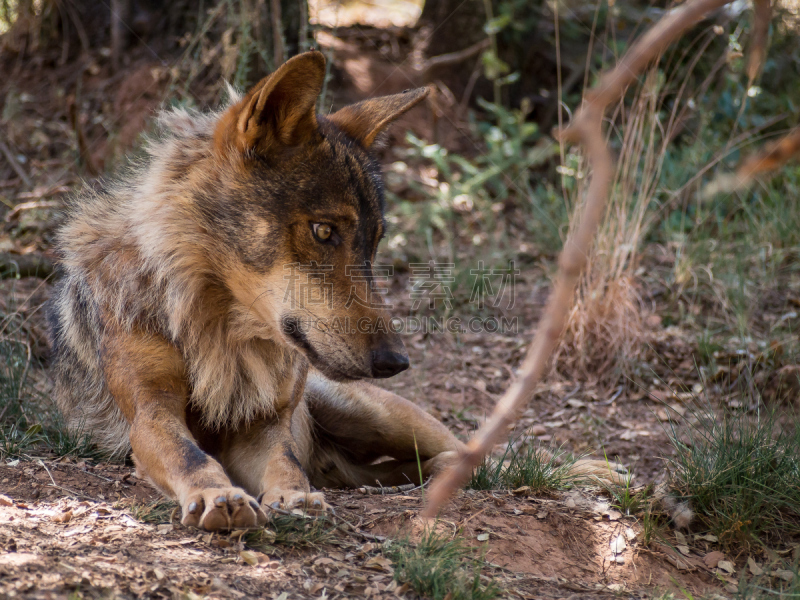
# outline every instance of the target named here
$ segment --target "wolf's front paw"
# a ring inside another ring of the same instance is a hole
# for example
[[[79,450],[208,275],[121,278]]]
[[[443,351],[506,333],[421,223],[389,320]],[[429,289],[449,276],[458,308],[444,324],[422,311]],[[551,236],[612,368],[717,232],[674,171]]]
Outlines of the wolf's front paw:
[[[286,491],[277,490],[263,493],[260,498],[261,506],[268,510],[271,508],[291,511],[298,508],[308,514],[317,515],[332,511],[332,507],[325,502],[324,495],[320,492]]]
[[[181,521],[183,525],[198,527],[209,531],[230,530],[228,529],[262,526],[266,523],[266,516],[259,506],[255,499],[239,488],[207,488],[188,496],[182,507],[183,516]]]

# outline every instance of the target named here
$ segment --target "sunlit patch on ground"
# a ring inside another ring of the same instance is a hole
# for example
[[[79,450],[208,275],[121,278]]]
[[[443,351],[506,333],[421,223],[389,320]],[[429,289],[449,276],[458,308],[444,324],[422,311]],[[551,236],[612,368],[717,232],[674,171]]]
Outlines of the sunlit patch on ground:
[[[363,25],[381,28],[394,27],[409,27],[414,25],[420,17],[424,0],[354,0],[338,2],[334,0],[309,0],[310,23],[329,27],[347,27],[355,25]]]

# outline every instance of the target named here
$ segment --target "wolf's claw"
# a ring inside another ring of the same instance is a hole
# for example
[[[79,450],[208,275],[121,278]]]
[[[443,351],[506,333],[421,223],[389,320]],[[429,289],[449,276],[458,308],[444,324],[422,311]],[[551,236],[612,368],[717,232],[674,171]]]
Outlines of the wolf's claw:
[[[184,504],[182,523],[187,526],[192,526],[211,531],[216,531],[261,526],[266,523],[266,516],[254,499],[238,488],[212,488],[203,490],[191,495]]]
[[[274,492],[267,492],[261,495],[261,506],[284,510],[302,509],[311,515],[318,515],[332,510],[330,506],[325,502],[323,493],[318,492],[288,491],[278,491]]]

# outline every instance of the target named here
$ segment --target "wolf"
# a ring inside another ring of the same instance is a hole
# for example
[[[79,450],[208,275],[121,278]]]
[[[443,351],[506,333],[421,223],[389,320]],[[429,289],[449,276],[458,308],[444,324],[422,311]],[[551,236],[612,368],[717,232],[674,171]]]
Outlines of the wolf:
[[[100,445],[119,456],[131,451],[138,473],[180,504],[183,524],[213,531],[262,525],[270,508],[322,512],[331,509],[319,488],[418,482],[456,460],[464,447],[444,425],[409,401],[363,380],[392,377],[410,366],[401,337],[388,325],[387,309],[375,284],[374,257],[386,229],[381,173],[373,150],[391,122],[426,98],[427,88],[362,101],[324,117],[314,111],[325,77],[325,58],[316,50],[292,58],[220,112],[202,113],[177,109],[161,113],[158,121],[162,134],[148,144],[147,157],[117,181],[71,199],[57,238],[61,275],[47,309],[56,400],[69,425],[92,434]]]

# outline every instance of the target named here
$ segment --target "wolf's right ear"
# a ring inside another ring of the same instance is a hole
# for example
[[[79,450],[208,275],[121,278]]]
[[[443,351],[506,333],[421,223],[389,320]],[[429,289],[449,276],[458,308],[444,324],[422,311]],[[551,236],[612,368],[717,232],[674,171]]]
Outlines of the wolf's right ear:
[[[317,134],[317,123],[315,109],[316,102],[323,86],[325,74],[325,57],[320,51],[310,51],[293,57],[251,89],[243,99],[228,109],[223,115],[215,132],[215,147],[223,152],[233,148],[243,153],[254,151],[258,153],[267,153],[281,147],[297,146],[314,139]]]

